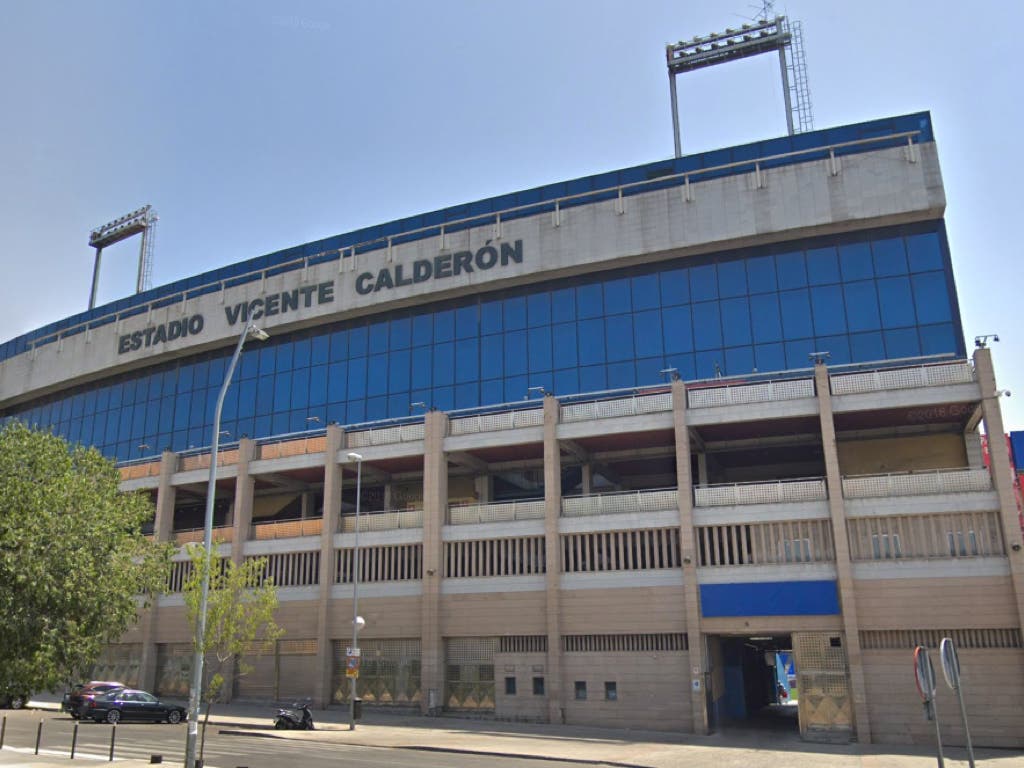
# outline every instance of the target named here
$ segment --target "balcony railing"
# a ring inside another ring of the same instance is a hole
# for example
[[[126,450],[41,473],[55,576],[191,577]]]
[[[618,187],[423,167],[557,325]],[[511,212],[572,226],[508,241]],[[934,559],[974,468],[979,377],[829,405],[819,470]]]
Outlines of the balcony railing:
[[[545,513],[545,502],[543,498],[537,499],[479,504],[459,505],[450,506],[448,512],[448,525],[459,525],[501,522],[543,518]]]
[[[374,428],[363,429],[347,433],[347,448],[359,448],[399,443],[409,441],[420,440],[424,439],[424,426],[422,422]]]
[[[871,371],[835,374],[830,376],[832,395],[853,394],[898,389],[971,383],[975,380],[974,369],[968,361],[950,362],[899,368],[888,368]]]
[[[543,425],[544,416],[543,408],[528,408],[466,416],[451,419],[449,423],[449,434],[453,436],[458,435],[480,433]]]
[[[694,487],[695,507],[717,506],[730,506],[775,503],[788,503],[827,500],[826,484],[824,478],[810,478],[806,479],[782,480],[767,482],[741,483]]]
[[[173,541],[178,545],[196,542],[202,543],[204,539],[204,528],[192,529],[173,532]],[[212,529],[212,540],[215,542],[229,542],[233,541],[233,526],[218,526]]]
[[[322,517],[281,521],[263,522],[254,522],[252,526],[252,538],[257,540],[280,539],[320,535],[323,525]]]
[[[257,450],[257,459],[276,459],[291,456],[325,452],[326,448],[326,437],[323,433],[319,435],[261,442]]]
[[[161,468],[161,461],[150,460],[142,462],[123,464],[119,466],[120,476],[122,481],[147,478],[152,477],[159,477]]]
[[[640,394],[624,397],[573,403],[561,406],[560,411],[560,420],[564,423],[610,418],[632,416],[672,411],[672,399],[670,391],[651,394]]]
[[[576,517],[598,515],[638,513],[646,513],[678,510],[678,493],[675,488],[618,492],[595,495],[566,497],[562,499],[561,513],[563,517]]]
[[[772,380],[753,383],[738,383],[719,386],[703,386],[687,388],[687,400],[689,408],[717,407],[722,406],[761,403],[815,397],[813,378]]]
[[[359,514],[359,532],[423,528],[423,509],[414,509],[412,510],[395,510],[381,511]],[[341,521],[341,532],[349,533],[356,532],[355,515],[345,515]]]
[[[992,489],[992,483],[989,471],[985,468],[956,468],[921,471],[843,477],[842,485],[845,498],[862,498],[923,495],[987,491]]]
[[[178,463],[178,471],[182,472],[203,469],[209,469],[211,455],[209,451],[203,453],[197,452],[192,454],[180,455]],[[239,454],[237,446],[232,448],[218,451],[218,467],[237,464]]]

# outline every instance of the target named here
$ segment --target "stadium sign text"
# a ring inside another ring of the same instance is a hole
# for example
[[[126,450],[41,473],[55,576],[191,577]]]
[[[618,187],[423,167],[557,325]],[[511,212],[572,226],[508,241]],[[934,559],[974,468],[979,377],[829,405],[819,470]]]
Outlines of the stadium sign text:
[[[400,264],[382,269],[376,273],[364,272],[357,277],[355,287],[358,294],[365,295],[387,289],[406,286],[434,279],[443,279],[477,271],[485,271],[497,266],[506,267],[512,262],[523,263],[522,240],[516,240],[514,244],[500,243],[501,248],[488,244],[473,252],[468,250],[438,255],[431,259],[418,259],[411,264],[411,270],[406,271],[407,265]]]
[[[157,344],[200,333],[204,326],[204,317],[200,314],[195,314],[184,318],[149,327],[143,330],[121,335],[118,340],[118,353],[121,354]]]

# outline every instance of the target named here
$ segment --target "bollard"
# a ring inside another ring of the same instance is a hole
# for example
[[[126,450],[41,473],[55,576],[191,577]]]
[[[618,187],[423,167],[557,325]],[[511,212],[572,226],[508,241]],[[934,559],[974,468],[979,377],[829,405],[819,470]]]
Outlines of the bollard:
[[[70,759],[73,760],[75,756],[77,741],[79,722],[75,721],[73,728],[72,740],[70,754]]]
[[[162,764],[162,755],[156,754],[151,754],[150,759],[150,764]]]
[[[3,747],[7,721],[7,717],[5,714],[2,719],[2,724],[0,724],[0,749],[4,748]]]
[[[37,735],[35,745],[35,755],[39,754],[40,745],[44,719],[40,719],[39,724],[37,730]]]
[[[110,745],[109,752],[109,762],[114,760],[115,745],[116,731],[117,727],[116,723],[112,724]]]

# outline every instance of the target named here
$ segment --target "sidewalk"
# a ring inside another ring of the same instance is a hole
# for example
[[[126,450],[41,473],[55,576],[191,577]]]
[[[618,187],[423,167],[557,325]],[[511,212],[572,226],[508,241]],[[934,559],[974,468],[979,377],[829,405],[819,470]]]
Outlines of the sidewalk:
[[[648,731],[501,722],[443,717],[438,718],[370,713],[352,732],[348,728],[348,710],[337,707],[313,712],[318,728],[312,732],[272,730],[273,707],[235,704],[214,708],[209,727],[241,737],[282,738],[336,744],[534,758],[630,768],[809,768],[931,768],[936,765],[935,749],[886,745],[831,745],[802,742],[796,733],[771,731],[724,731],[706,737],[686,736]],[[83,762],[3,749],[0,753],[0,766],[30,766],[34,768],[70,768]],[[977,749],[976,763],[987,768],[1024,768],[1024,753],[1018,751]],[[965,750],[947,746],[945,763],[948,768],[968,766]],[[31,706],[43,709],[59,709],[59,702],[34,700]],[[148,761],[118,760],[120,768],[149,765]]]

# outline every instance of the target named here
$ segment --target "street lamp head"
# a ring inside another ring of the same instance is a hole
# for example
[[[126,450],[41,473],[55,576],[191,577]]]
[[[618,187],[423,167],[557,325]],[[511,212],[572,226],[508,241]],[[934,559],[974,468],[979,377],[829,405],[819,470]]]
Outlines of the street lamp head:
[[[270,338],[268,333],[254,325],[250,325],[247,330],[248,335],[252,338],[259,341],[265,341]]]
[[[348,460],[352,461],[361,462],[363,459],[362,455],[354,452],[349,452],[346,456]]]
[[[365,619],[361,616],[356,616],[353,623],[357,631],[361,631],[365,626]]]

